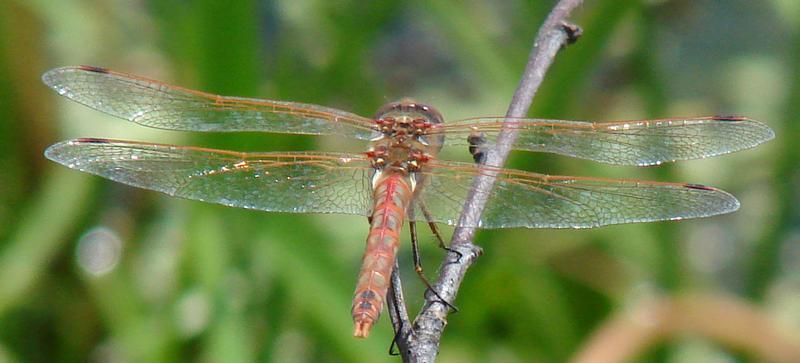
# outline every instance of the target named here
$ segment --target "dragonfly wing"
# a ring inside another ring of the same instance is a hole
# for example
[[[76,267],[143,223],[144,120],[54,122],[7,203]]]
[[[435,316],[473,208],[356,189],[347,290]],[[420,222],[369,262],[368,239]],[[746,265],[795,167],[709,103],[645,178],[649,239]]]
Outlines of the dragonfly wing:
[[[279,212],[306,213],[336,213],[368,216],[371,208],[370,163],[361,155],[329,153],[242,153],[220,150],[101,139],[77,139],[52,145],[45,153],[48,158],[71,168],[137,187],[162,192],[173,196],[243,208]]]
[[[701,185],[561,176],[551,176],[515,170],[487,168],[465,163],[436,161],[428,171],[424,171],[424,182],[419,196],[435,222],[456,226],[487,228],[587,228],[614,224],[671,220],[704,217],[732,212],[738,209],[739,203],[732,195],[717,189]],[[497,172],[497,180],[493,189],[488,192],[488,202],[482,216],[477,224],[469,225],[458,220],[475,175]],[[418,209],[414,214],[417,220],[425,221],[424,211]]]
[[[446,144],[466,146],[468,135],[483,135],[490,146],[503,126],[519,131],[513,149],[553,153],[612,164],[646,166],[681,160],[697,159],[729,153],[753,147],[774,138],[774,132],[767,126],[757,121],[741,117],[701,117],[695,118],[630,121],[606,123],[537,119],[512,119],[505,123],[503,118],[479,118],[462,120],[445,124],[441,128],[446,135]]]
[[[372,132],[372,120],[339,110],[315,105],[289,102],[222,96],[186,89],[137,76],[89,66],[54,68],[42,76],[43,82],[65,97],[105,113],[150,127],[171,130],[229,132],[242,131],[305,134],[333,134],[368,140]]]

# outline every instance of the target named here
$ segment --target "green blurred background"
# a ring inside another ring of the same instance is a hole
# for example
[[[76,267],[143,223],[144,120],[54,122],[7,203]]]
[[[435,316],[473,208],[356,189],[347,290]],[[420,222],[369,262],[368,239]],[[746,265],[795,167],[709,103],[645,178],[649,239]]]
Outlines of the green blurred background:
[[[116,184],[58,166],[41,156],[47,145],[72,137],[108,137],[255,151],[316,149],[358,151],[363,146],[332,138],[261,134],[199,135],[148,129],[106,116],[58,97],[39,82],[43,71],[59,66],[85,64],[108,67],[215,93],[315,103],[370,115],[383,103],[407,95],[434,105],[449,119],[504,114],[528,55],[530,44],[553,1],[323,1],[319,0],[241,1],[0,0],[0,362],[96,361],[100,362],[239,361],[398,361],[385,353],[393,336],[385,315],[368,340],[353,339],[349,308],[367,230],[364,218],[260,213],[176,199]],[[486,251],[468,275],[456,302],[462,312],[450,316],[438,359],[442,362],[564,362],[582,353],[629,349],[628,362],[800,361],[800,172],[796,142],[800,139],[800,3],[792,0],[668,1],[588,0],[572,19],[586,31],[584,37],[559,55],[529,113],[536,117],[603,120],[725,114],[747,115],[771,125],[779,137],[764,146],[732,155],[653,168],[615,167],[548,155],[517,153],[509,162],[510,167],[559,174],[683,181],[717,186],[738,196],[743,208],[734,214],[699,220],[605,227],[593,230],[522,230],[482,231],[476,240]],[[399,259],[412,312],[418,309],[424,292],[411,267],[406,236]],[[430,277],[443,257],[429,233],[423,232],[423,259]],[[468,160],[465,150],[454,150],[447,158]]]

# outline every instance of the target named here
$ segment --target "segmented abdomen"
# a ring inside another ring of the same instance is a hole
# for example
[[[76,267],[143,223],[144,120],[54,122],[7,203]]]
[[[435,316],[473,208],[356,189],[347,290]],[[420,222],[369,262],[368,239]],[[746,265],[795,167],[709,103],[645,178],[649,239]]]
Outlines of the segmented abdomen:
[[[381,313],[390,282],[390,276],[395,260],[396,253],[399,246],[400,234],[404,221],[406,210],[412,196],[412,189],[406,177],[401,174],[392,174],[379,181],[373,190],[374,205],[370,230],[353,302],[352,313],[355,326],[354,336],[362,338],[367,337],[372,326],[377,320]]]

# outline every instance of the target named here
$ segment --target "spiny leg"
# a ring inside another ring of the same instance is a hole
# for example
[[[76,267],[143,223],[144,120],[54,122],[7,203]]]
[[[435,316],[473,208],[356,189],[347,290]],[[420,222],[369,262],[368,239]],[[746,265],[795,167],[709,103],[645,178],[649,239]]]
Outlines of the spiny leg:
[[[402,332],[402,329],[397,329],[394,334],[389,348],[388,353],[391,356],[396,356],[400,355],[399,348],[397,342],[398,338]]]
[[[412,334],[406,324],[410,325],[404,301],[400,278],[399,277],[399,268],[398,261],[396,260],[391,276],[391,287],[388,293],[387,303],[394,312],[394,314],[389,313],[392,321],[395,332],[388,352],[390,356],[400,355],[398,340],[403,334]]]
[[[403,333],[403,329],[404,327],[402,322],[401,320],[399,327],[395,332],[392,339],[390,346],[388,350],[388,354],[391,356],[396,356],[400,355],[399,348],[397,343],[399,336]],[[396,311],[396,313],[400,313],[398,312]]]
[[[459,311],[458,308],[446,300],[436,291],[425,276],[421,262],[417,237],[416,228],[416,224],[412,219],[409,222],[410,227],[412,250],[412,256],[415,271],[423,282],[428,290],[432,292],[436,296],[439,301],[445,305],[455,313]]]
[[[445,250],[458,256],[456,263],[458,263],[463,256],[461,252],[452,249],[448,247],[445,243],[435,222],[433,222],[433,218],[425,204],[422,200],[417,201],[419,204],[420,208],[432,232],[436,238],[438,243],[439,247]]]

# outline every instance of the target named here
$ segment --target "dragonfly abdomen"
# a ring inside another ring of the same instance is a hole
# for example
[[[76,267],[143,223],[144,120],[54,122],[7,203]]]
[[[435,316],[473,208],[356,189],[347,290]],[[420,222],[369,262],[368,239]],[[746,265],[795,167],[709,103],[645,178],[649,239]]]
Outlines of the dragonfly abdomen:
[[[370,230],[352,306],[352,314],[355,326],[354,336],[364,338],[368,336],[372,326],[376,322],[380,315],[390,282],[390,277],[395,260],[406,210],[412,196],[412,191],[409,183],[404,175],[398,173],[390,175],[376,183],[375,189],[373,193],[375,204],[373,210]]]

